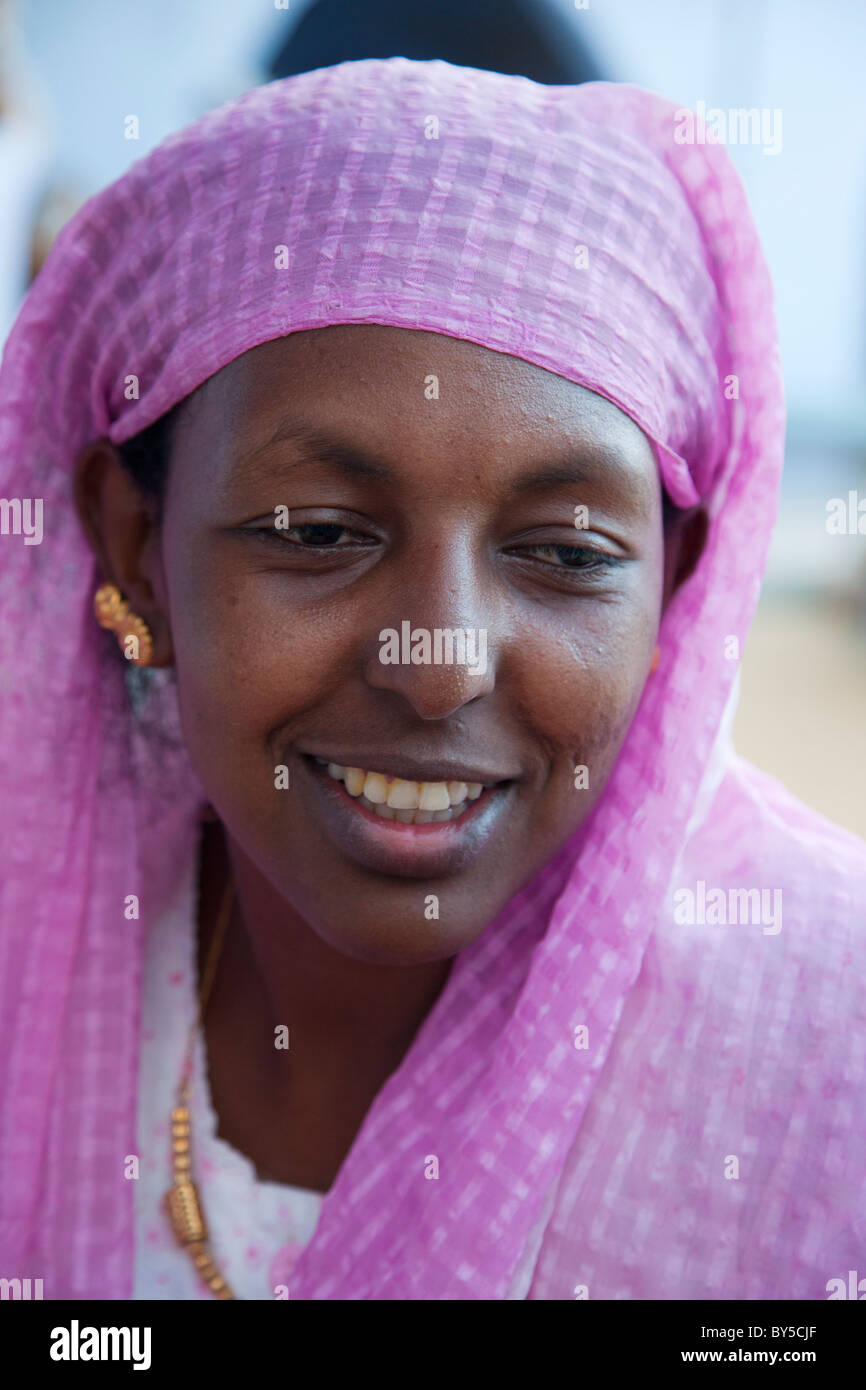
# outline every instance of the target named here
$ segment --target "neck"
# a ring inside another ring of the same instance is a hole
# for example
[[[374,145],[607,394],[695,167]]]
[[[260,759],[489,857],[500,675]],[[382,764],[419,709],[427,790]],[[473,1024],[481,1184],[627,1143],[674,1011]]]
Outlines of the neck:
[[[212,1093],[222,1136],[284,1180],[312,1186],[296,1174],[337,1170],[339,1149],[348,1147],[368,1107],[389,1075],[397,1068],[446,983],[452,960],[409,966],[381,966],[355,960],[329,946],[263,877],[217,821],[205,827],[202,846],[198,960],[200,981],[229,873],[235,882],[235,900],[204,1018]],[[306,1139],[311,1152],[298,1153],[298,1120],[309,1107],[328,1116],[327,1129]],[[288,1029],[288,1049],[275,1045],[278,1028]],[[313,1149],[324,1155],[319,1169]]]
[[[453,960],[406,966],[383,966],[356,960],[329,946],[271,886],[217,822],[206,829],[203,847],[199,972],[200,976],[230,871],[236,887],[235,903],[218,966],[208,1011],[224,1012],[233,1000],[254,997],[258,1008],[256,1029],[284,1024],[328,1052],[332,1047],[346,1045],[363,1052],[389,1051],[404,1043],[408,1046],[445,984]]]

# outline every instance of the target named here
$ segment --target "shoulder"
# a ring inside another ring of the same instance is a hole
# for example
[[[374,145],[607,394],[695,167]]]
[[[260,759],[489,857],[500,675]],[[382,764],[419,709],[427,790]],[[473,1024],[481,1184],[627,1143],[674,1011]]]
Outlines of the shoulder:
[[[712,806],[684,850],[647,951],[642,993],[658,1006],[646,1011],[653,1025],[649,1046],[666,1059],[683,1099],[677,1124],[709,1171],[718,1171],[718,1153],[737,1157],[742,1183],[720,1185],[736,1192],[740,1272],[730,1275],[736,1297],[826,1298],[827,1281],[852,1267],[866,1224],[866,1187],[858,1131],[866,1094],[866,843],[807,807],[772,778],[736,758],[719,786]],[[726,1201],[711,1181],[701,1192],[702,1210]]]
[[[777,902],[782,928],[762,934],[785,936],[789,952],[831,963],[834,952],[866,949],[866,842],[805,805],[778,781],[739,758],[734,757],[705,819],[686,847],[678,869],[682,879],[701,875],[708,889],[714,876],[720,888],[729,891],[761,890],[767,903]]]
[[[720,785],[711,808],[680,857],[646,955],[645,969],[669,1008],[677,997],[692,1001],[692,1028],[707,1046],[724,1044],[754,1106],[755,1133],[767,1116],[797,1115],[817,1133],[845,1129],[850,1110],[866,1101],[866,843],[805,806],[774,779],[736,758]]]
[[[818,1112],[844,1091],[863,1100],[866,1079],[866,843],[805,806],[774,779],[736,758],[720,785],[712,806],[680,858],[649,954],[668,986],[700,981],[707,1021],[733,1039],[733,1029],[748,1045],[747,1075],[775,1078],[763,1097],[769,1104],[785,1095]]]
[[[726,817],[731,828],[758,837],[758,843],[771,854],[772,860],[788,861],[791,854],[805,855],[807,863],[846,870],[862,882],[866,872],[866,841],[812,809],[794,795],[776,778],[760,770],[745,760],[735,756],[720,787],[714,810],[718,816]]]

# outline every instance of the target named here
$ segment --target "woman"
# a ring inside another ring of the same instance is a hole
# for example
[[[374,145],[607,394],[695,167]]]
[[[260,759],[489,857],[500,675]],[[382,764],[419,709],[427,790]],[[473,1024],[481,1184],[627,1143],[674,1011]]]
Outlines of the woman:
[[[863,848],[733,756],[728,737],[739,654],[756,602],[777,496],[784,427],[769,283],[742,191],[723,149],[676,143],[674,108],[640,90],[597,84],[573,90],[434,62],[391,59],[342,64],[258,89],[170,140],[86,206],[60,237],[13,331],[0,377],[5,496],[44,500],[44,544],[4,537],[3,884],[3,1267],[8,1274],[42,1274],[45,1297],[275,1297],[339,1299],[818,1298],[863,1255],[863,1164],[851,1127],[863,1094]]]

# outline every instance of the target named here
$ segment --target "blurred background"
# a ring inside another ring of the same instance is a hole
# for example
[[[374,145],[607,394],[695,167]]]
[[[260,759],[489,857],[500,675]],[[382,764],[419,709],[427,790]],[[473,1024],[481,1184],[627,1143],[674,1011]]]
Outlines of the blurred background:
[[[176,129],[257,84],[347,59],[377,56],[435,57],[561,84],[603,79],[640,84],[692,108],[767,111],[773,137],[728,147],[745,183],[773,276],[789,406],[789,424],[782,504],[761,605],[742,662],[742,690],[734,734],[740,751],[830,818],[866,836],[866,331],[866,6],[855,0],[654,0],[437,0],[433,5],[396,0],[99,0],[0,0],[0,344],[5,339],[25,292],[61,226],[83,201]]]

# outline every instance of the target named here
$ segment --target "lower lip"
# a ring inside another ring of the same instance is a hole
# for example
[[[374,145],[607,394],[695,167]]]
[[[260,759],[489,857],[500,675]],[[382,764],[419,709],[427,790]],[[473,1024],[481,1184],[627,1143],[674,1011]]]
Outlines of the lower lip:
[[[300,762],[314,793],[326,831],[342,852],[362,866],[381,873],[404,877],[433,877],[457,872],[466,867],[496,832],[512,800],[514,782],[485,789],[456,820],[418,825],[385,819],[370,811],[349,795],[343,783],[331,777],[324,767],[304,755]]]

